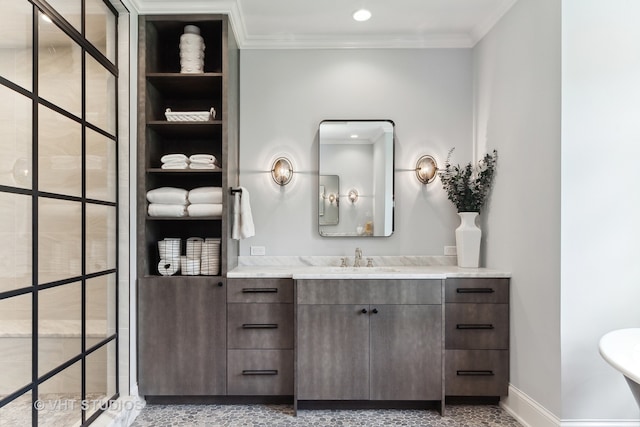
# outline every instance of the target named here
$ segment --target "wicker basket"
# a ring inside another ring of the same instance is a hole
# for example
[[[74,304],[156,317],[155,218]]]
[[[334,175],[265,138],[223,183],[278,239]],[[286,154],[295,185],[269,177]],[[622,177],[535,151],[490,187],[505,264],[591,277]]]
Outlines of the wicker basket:
[[[184,122],[205,121],[214,120],[216,115],[216,110],[212,107],[209,111],[202,111],[180,112],[172,112],[170,108],[165,109],[165,114],[167,121],[180,122]]]

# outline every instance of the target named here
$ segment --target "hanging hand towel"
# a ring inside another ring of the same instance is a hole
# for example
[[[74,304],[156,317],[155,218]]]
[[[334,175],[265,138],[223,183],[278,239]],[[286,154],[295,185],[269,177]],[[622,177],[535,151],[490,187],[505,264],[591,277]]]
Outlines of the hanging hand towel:
[[[232,238],[238,240],[247,238],[255,235],[255,231],[250,204],[250,197],[247,189],[243,187],[238,188],[242,191],[234,193],[234,205],[232,231]]]

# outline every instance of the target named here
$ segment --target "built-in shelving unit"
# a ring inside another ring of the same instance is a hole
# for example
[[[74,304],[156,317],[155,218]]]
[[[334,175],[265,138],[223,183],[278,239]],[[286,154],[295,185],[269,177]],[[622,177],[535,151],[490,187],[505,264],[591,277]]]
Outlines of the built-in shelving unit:
[[[226,272],[237,264],[238,242],[230,239],[229,188],[238,186],[238,49],[226,15],[144,15],[139,17],[139,64],[137,224],[137,241],[139,385],[142,394],[154,396],[181,395],[225,395],[226,390]],[[181,255],[186,254],[186,240],[191,237],[220,239],[220,272],[215,276],[176,275],[163,277],[158,271],[159,255],[157,242],[166,238],[182,238]],[[147,191],[162,187],[173,187],[188,190],[201,187],[222,187],[222,208],[221,216],[189,217],[161,217],[148,215]],[[205,44],[204,73],[181,73],[179,44],[186,25],[197,25]],[[218,169],[162,169],[162,155],[179,153],[188,156],[195,154],[211,154],[217,158]],[[212,120],[194,122],[166,121],[165,112],[168,107],[174,112],[208,111],[213,107],[217,113]]]

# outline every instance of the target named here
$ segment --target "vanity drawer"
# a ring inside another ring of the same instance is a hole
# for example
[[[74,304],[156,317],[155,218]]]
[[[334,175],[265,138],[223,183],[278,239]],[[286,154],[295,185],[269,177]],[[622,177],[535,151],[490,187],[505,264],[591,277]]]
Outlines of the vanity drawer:
[[[450,349],[508,349],[509,341],[509,304],[445,304],[445,348]]]
[[[293,350],[228,350],[228,360],[227,383],[229,395],[293,395]]]
[[[293,349],[293,304],[228,304],[228,318],[227,322],[228,334],[228,348],[237,349]]]
[[[445,395],[450,396],[504,396],[508,394],[509,363],[509,350],[445,350]]]
[[[293,303],[293,279],[235,279],[231,278],[227,280],[227,301],[231,303]]]
[[[453,278],[445,280],[445,302],[450,303],[509,303],[509,278]]]
[[[442,280],[384,279],[303,279],[296,282],[297,304],[442,304]]]

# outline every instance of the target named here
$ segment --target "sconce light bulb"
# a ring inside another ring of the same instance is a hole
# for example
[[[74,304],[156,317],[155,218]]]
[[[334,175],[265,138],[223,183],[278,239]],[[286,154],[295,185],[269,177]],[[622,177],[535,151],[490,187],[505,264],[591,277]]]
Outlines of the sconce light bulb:
[[[293,169],[291,163],[287,158],[282,157],[275,160],[272,167],[271,172],[272,177],[275,182],[280,185],[283,186],[287,184],[291,181],[293,173]]]
[[[428,155],[424,155],[417,161],[415,170],[417,179],[423,184],[427,184],[432,182],[436,179],[438,169],[436,161],[433,157]]]

